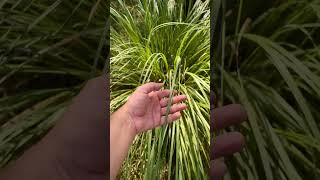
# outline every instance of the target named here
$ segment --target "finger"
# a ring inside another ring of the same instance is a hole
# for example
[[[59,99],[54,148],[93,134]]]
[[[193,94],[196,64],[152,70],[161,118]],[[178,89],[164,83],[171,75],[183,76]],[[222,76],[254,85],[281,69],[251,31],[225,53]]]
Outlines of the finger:
[[[168,120],[167,118],[168,123],[170,123],[174,121],[179,119],[181,117],[181,113],[180,112],[176,112],[172,114],[169,114],[168,116]],[[165,124],[166,122],[166,116],[162,116],[161,119],[161,125]]]
[[[221,161],[215,160],[217,161],[211,161],[210,172],[210,179],[215,180],[222,180],[224,175],[227,173],[227,167],[225,163],[223,162],[225,161]]]
[[[211,141],[212,148],[211,155],[212,158],[215,159],[220,157],[229,156],[235,153],[242,151],[245,146],[245,142],[244,138],[242,134],[238,132],[232,132],[230,133],[224,134],[212,140]]]
[[[182,102],[186,100],[187,98],[187,96],[183,95],[179,95],[172,98],[172,104],[174,104]],[[168,106],[169,102],[170,99],[168,98],[164,98],[166,99],[161,99],[160,101],[161,107],[165,107]]]
[[[172,114],[176,112],[185,110],[187,107],[187,105],[183,103],[184,104],[176,104],[172,106],[171,107],[169,113]],[[163,107],[162,109],[161,107],[161,115],[165,115],[167,110],[167,107]]]
[[[234,124],[240,123],[247,119],[247,115],[245,110],[243,106],[238,104],[232,104],[226,106],[215,109],[211,111],[211,127],[213,128],[210,128],[211,131],[224,128]]]
[[[167,89],[160,91],[157,92],[157,94],[160,100],[161,99],[167,97],[169,97],[172,91],[171,91]],[[173,94],[177,94],[178,92],[179,91],[173,90]]]
[[[163,83],[158,83],[150,82],[152,83],[148,83],[143,85],[139,87],[138,87],[137,91],[142,92],[147,94],[153,91],[159,91],[163,85]]]

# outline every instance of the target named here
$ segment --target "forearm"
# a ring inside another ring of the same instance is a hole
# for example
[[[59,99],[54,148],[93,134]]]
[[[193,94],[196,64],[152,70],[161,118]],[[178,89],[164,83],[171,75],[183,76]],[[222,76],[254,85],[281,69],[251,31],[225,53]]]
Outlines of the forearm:
[[[107,164],[109,163],[107,157],[109,144],[107,143],[107,139],[109,132],[107,113],[107,100],[110,93],[106,93],[107,89],[106,83],[108,80],[108,76],[102,76],[97,78],[90,80],[75,99],[68,109],[50,132],[37,144],[33,146],[23,154],[20,158],[13,162],[4,169],[0,169],[0,179],[3,180],[35,180],[40,179],[53,180],[86,179],[84,180],[97,179],[108,179],[109,174]]]
[[[136,134],[135,129],[133,122],[129,120],[124,109],[126,107],[121,107],[120,109],[111,115],[110,122],[110,179],[114,179],[116,176],[125,158],[134,139]]]
[[[58,159],[55,155],[57,153],[53,152],[58,150],[46,145],[43,145],[47,142],[43,141],[36,145],[35,145],[27,151],[18,159],[10,164],[6,167],[0,171],[0,179],[5,180],[18,180],[22,179],[27,180],[43,179],[54,180],[60,179],[64,180],[59,164]]]

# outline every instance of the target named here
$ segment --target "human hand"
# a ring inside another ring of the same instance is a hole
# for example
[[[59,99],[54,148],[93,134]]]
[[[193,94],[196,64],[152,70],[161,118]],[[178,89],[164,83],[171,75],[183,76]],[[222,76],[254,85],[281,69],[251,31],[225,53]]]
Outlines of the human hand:
[[[147,83],[137,88],[137,90],[131,95],[126,103],[123,107],[128,114],[129,120],[133,122],[135,128],[135,132],[138,133],[146,131],[157,127],[165,124],[165,117],[167,109],[169,102],[170,90],[160,90],[163,85],[162,83]],[[172,122],[176,120],[181,116],[181,112],[187,108],[187,105],[181,102],[185,101],[188,98],[184,95],[177,95],[173,97],[171,106],[170,111],[168,117],[168,123]]]
[[[245,141],[243,135],[238,132],[231,132],[218,136],[211,141],[211,167],[210,171],[211,179],[215,180],[224,178],[222,177],[226,174],[227,168],[224,161],[218,160],[218,158],[229,156],[237,152],[239,152],[243,149],[245,145]],[[247,117],[246,113],[244,109],[241,105],[234,104],[228,105],[223,107],[212,110],[211,117],[211,124],[213,128],[212,131],[220,130],[231,125],[240,123],[244,121]]]
[[[108,76],[101,76],[90,80],[77,96],[73,100],[67,110],[50,131],[40,142],[33,146],[27,151],[17,160],[13,163],[9,164],[0,174],[0,179],[4,179],[17,180],[22,179],[26,180],[43,179],[51,180],[62,179],[82,179],[86,180],[88,179],[103,180],[108,178],[109,170],[108,156],[109,152],[108,138],[109,130],[108,116],[109,110],[108,102],[109,96],[107,83],[108,81]]]

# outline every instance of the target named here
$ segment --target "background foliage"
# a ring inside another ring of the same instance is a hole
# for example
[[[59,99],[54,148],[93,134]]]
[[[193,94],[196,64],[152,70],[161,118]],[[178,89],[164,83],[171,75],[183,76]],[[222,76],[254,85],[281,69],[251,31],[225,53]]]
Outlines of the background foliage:
[[[5,0],[0,2],[0,168],[20,156],[28,147],[38,141],[53,125],[65,109],[71,100],[79,91],[86,81],[92,77],[100,75],[104,66],[108,47],[104,47],[103,56],[100,52],[101,46],[108,38],[104,36],[107,32],[106,24],[109,11],[107,1],[70,0],[66,1],[59,0],[43,1],[19,0]]]
[[[126,1],[119,0],[111,4],[111,62],[110,66],[111,78],[111,106],[112,112],[123,104],[131,93],[140,85],[150,81],[156,82],[164,80],[166,88],[173,88],[188,96],[188,110],[184,111],[182,117],[179,121],[140,135],[136,138],[120,175],[121,179],[207,179],[209,167],[209,111],[210,105],[209,101],[210,83],[210,18],[209,0],[201,1],[168,0],[158,1],[148,0]]]
[[[245,134],[247,141],[247,147],[246,151],[233,157],[229,162],[230,171],[227,179],[291,179],[320,179],[320,173],[320,153],[320,135],[319,130],[320,114],[318,108],[320,104],[320,48],[319,44],[320,32],[319,26],[320,12],[320,0],[306,1],[297,1],[293,0],[287,1],[250,1],[236,0],[220,1],[216,0],[215,8],[219,10],[219,14],[213,43],[214,49],[214,67],[215,72],[213,81],[216,88],[219,106],[233,102],[242,103],[245,107],[249,115],[248,122],[241,126],[240,130]]]

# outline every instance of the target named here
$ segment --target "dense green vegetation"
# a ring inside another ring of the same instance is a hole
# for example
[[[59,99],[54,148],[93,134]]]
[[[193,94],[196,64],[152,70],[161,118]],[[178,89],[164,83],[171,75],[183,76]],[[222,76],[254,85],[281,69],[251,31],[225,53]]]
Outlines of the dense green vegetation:
[[[215,27],[214,36],[211,42],[213,65],[209,61],[209,1],[181,0],[166,0],[162,1],[140,0],[123,2],[119,0],[114,1],[110,10],[112,15],[111,40],[111,91],[111,110],[116,110],[136,87],[148,81],[165,81],[168,88],[173,87],[189,96],[189,109],[178,122],[141,135],[137,138],[123,167],[120,177],[133,179],[140,178],[202,179],[207,178],[209,155],[209,83],[210,65],[213,71],[213,85],[219,106],[233,102],[245,104],[249,117],[248,122],[237,128],[233,127],[227,130],[238,130],[246,134],[247,148],[245,152],[234,156],[229,161],[229,173],[226,179],[320,179],[320,133],[319,126],[320,114],[318,110],[320,99],[320,4],[319,0],[270,0],[245,1],[241,0],[213,1],[211,26]],[[99,75],[107,68],[108,47],[104,47],[102,56],[100,43],[108,39],[104,36],[109,9],[107,1],[69,0],[36,1],[28,0],[6,0],[0,3],[0,167],[4,166],[36,142],[51,128],[73,98],[79,91],[86,80]]]
[[[188,110],[184,111],[182,117],[179,121],[140,135],[136,138],[119,177],[126,179],[208,179],[209,161],[209,145],[210,141],[209,124],[209,111],[210,105],[209,101],[210,83],[210,16],[209,1],[195,0],[197,1],[171,0],[158,1],[148,0],[138,0],[131,3],[119,0],[111,4],[111,60],[110,64],[111,74],[111,106],[112,112],[123,104],[136,87],[147,82],[152,82],[164,81],[167,88],[173,88],[188,96]]]
[[[306,1],[297,1],[293,0],[287,1],[245,1],[241,0],[233,1],[215,1],[215,9],[219,11],[213,44],[214,54],[214,77],[213,81],[215,86],[219,105],[226,104],[233,102],[241,103],[245,106],[249,116],[248,122],[238,129],[245,134],[247,142],[247,148],[245,152],[235,156],[229,161],[229,176],[225,179],[266,179],[270,180],[291,179],[320,179],[320,133],[319,129],[320,117],[319,109],[320,101],[320,18],[320,0]]]
[[[103,55],[101,55],[99,44],[106,42],[106,23],[109,11],[107,1],[100,1],[72,0],[66,1],[58,0],[52,1],[6,0],[0,2],[0,118],[0,168],[15,159],[31,145],[38,141],[53,125],[65,109],[72,98],[76,95],[87,80],[102,73],[108,51],[104,50]]]

